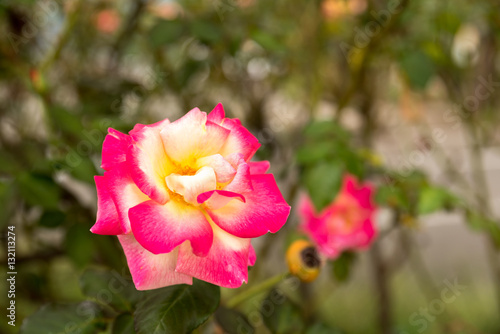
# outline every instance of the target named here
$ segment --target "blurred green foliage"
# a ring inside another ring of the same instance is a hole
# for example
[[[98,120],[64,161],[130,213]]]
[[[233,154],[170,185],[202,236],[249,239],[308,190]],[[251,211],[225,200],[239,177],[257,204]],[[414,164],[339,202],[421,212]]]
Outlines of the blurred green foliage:
[[[190,326],[174,329],[179,332],[194,329],[215,310],[206,307],[197,314],[157,314],[156,302],[164,306],[181,287],[170,288],[137,300],[129,281],[127,291],[113,296],[107,306],[82,301],[94,297],[111,278],[106,271],[84,271],[94,264],[128,275],[124,258],[115,237],[92,235],[89,230],[95,220],[95,197],[93,176],[99,174],[101,144],[109,126],[127,132],[138,122],[151,123],[166,117],[176,118],[196,106],[208,112],[217,102],[223,102],[230,117],[238,117],[264,144],[257,156],[269,160],[291,204],[303,187],[311,197],[318,211],[335,199],[345,172],[377,183],[376,204],[391,210],[394,218],[389,227],[413,231],[421,216],[449,209],[464,215],[471,229],[486,234],[493,245],[500,248],[500,228],[483,193],[484,183],[478,173],[473,182],[480,190],[465,189],[464,199],[434,182],[415,163],[407,170],[385,164],[376,152],[372,139],[391,121],[378,115],[380,100],[400,104],[410,93],[433,95],[436,80],[444,87],[440,98],[460,109],[453,117],[443,116],[449,128],[464,123],[481,130],[477,145],[487,147],[497,144],[499,95],[494,93],[486,100],[478,98],[478,107],[471,111],[464,101],[475,93],[479,78],[499,77],[500,6],[497,1],[390,1],[368,0],[262,1],[250,0],[108,1],[4,0],[0,5],[0,118],[0,228],[5,236],[8,226],[17,226],[17,328],[28,315],[33,314],[23,325],[23,333],[58,332],[62,323],[74,323],[84,333],[132,333],[133,318],[143,325],[137,333],[152,333],[149,323],[158,322],[167,325],[169,317],[182,316]],[[302,306],[288,298],[255,330],[276,333],[335,333],[330,319],[303,316]],[[357,262],[347,253],[333,263],[332,281],[337,283],[350,277]],[[341,122],[349,107],[362,119],[359,129],[349,129]],[[470,333],[497,333],[500,324],[484,325],[478,322]],[[215,316],[223,329],[235,327],[229,316],[221,311]],[[194,286],[193,295],[206,288],[215,304],[216,289],[199,282]],[[269,236],[258,257],[265,261],[274,240]],[[323,103],[335,106],[335,114],[325,117],[318,111]],[[293,236],[296,220],[294,215],[283,233]],[[80,307],[96,315],[94,322],[75,310]],[[376,325],[370,324],[361,329],[365,333],[379,333]],[[132,315],[135,306],[127,303],[139,301],[145,307]],[[0,332],[13,330],[2,320]],[[456,165],[442,168],[451,176]],[[390,85],[392,75],[398,77],[398,85]],[[0,307],[7,307],[2,289]],[[262,279],[255,268],[252,281]],[[360,323],[355,315],[351,320],[354,327]],[[54,314],[61,322],[50,322]]]

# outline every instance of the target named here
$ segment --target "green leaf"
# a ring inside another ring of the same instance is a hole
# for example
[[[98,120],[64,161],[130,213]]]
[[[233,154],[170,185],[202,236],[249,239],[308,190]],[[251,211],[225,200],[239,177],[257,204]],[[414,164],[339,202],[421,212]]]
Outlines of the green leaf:
[[[92,235],[86,225],[78,223],[70,227],[67,232],[65,241],[66,251],[68,255],[75,264],[79,267],[83,267],[88,264],[91,260],[93,256],[95,248]]]
[[[194,37],[205,43],[210,44],[215,44],[223,38],[223,33],[219,25],[210,22],[199,20],[195,20],[191,25],[191,32]]]
[[[343,168],[340,164],[333,162],[325,162],[317,165],[312,168],[306,170],[304,177],[305,185],[316,208],[319,211],[329,204],[336,196],[340,189],[342,181]]]
[[[353,252],[343,252],[337,259],[332,262],[332,269],[333,274],[337,281],[342,282],[346,281],[349,277],[352,270],[353,265],[357,258],[356,254]]]
[[[125,313],[120,315],[114,320],[111,332],[111,334],[134,334],[136,333],[134,327],[134,319],[132,315],[128,313]]]
[[[386,205],[394,207],[408,208],[409,204],[407,199],[402,189],[395,185],[388,185],[386,186],[379,186],[376,191],[375,197],[375,201],[380,205]]]
[[[60,194],[60,189],[49,176],[36,174],[22,173],[17,177],[16,182],[21,195],[30,205],[39,205],[47,209],[56,209],[58,205]]]
[[[44,211],[38,223],[41,226],[50,228],[54,228],[60,226],[65,221],[66,215],[64,212],[57,210],[47,210],[45,211]]]
[[[341,334],[341,331],[332,328],[322,323],[315,323],[306,330],[305,334]]]
[[[162,20],[152,28],[149,33],[149,40],[153,47],[156,48],[178,41],[181,37],[184,32],[185,28],[182,22],[178,20]]]
[[[420,215],[431,213],[438,210],[445,208],[452,200],[452,196],[444,189],[437,187],[425,187],[421,192],[419,197],[417,210]]]
[[[63,334],[91,334],[98,333],[102,326],[100,323],[101,311],[96,304],[89,302],[83,302],[79,304],[50,304],[43,307],[35,313],[24,320],[20,330],[20,334],[37,334],[44,333],[48,334],[52,333]]]
[[[219,305],[220,297],[220,287],[201,281],[195,279],[192,285],[177,285],[151,291],[139,301],[135,315],[135,328],[138,334],[162,334],[169,333],[176,334],[189,333],[198,327],[208,319],[215,311]]]
[[[94,177],[97,173],[96,169],[94,165],[90,159],[86,156],[81,156],[81,160],[73,167],[69,167],[70,174],[76,178],[85,182],[93,184],[94,182]]]
[[[341,126],[338,123],[330,121],[322,121],[320,122],[314,122],[307,125],[304,131],[304,135],[309,138],[318,140],[322,140],[326,137],[337,138],[335,139],[344,141],[348,140],[350,136],[348,131],[347,131]]]
[[[335,152],[336,148],[336,144],[330,141],[325,141],[325,142],[314,144],[310,144],[305,146],[297,151],[296,157],[298,162],[304,164],[308,164],[315,163],[324,159],[332,156]]]
[[[55,106],[48,109],[48,111],[54,126],[57,129],[61,129],[65,133],[70,135],[76,138],[82,138],[83,134],[83,130],[82,121],[80,117],[70,112],[63,107],[59,106]]]
[[[419,51],[415,51],[411,52],[406,52],[402,59],[400,63],[402,69],[405,73],[409,81],[411,86],[420,89],[424,89],[427,83],[434,75],[436,71],[435,66],[432,60],[428,55],[423,52]]]
[[[106,304],[119,311],[132,311],[135,304],[139,299],[142,293],[137,290],[131,281],[127,280],[116,271],[112,272],[103,270],[89,269],[84,272],[80,279],[80,286],[83,294],[97,301],[102,304]]]
[[[263,320],[268,329],[274,334],[289,334],[302,333],[305,327],[299,307],[297,306],[278,290],[274,288],[263,301],[261,307],[261,315],[263,316]]]
[[[255,333],[255,329],[253,327],[249,322],[245,315],[235,310],[226,308],[224,307],[220,307],[215,314],[216,321],[225,332],[230,333],[240,333],[251,334]]]
[[[484,232],[488,234],[495,245],[496,249],[500,249],[500,227],[498,223],[479,214],[475,213],[471,211],[467,211],[466,214],[468,223],[471,228],[478,231]]]

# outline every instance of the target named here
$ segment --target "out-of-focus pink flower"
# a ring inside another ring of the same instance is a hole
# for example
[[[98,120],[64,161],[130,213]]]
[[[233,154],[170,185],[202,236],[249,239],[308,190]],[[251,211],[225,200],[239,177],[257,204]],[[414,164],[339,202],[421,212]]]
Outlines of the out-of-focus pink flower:
[[[342,251],[349,250],[363,249],[367,248],[374,239],[376,235],[373,217],[375,208],[371,198],[373,190],[372,186],[367,184],[360,185],[353,176],[347,175],[344,178],[341,190],[333,202],[319,213],[316,213],[314,206],[309,197],[303,196],[300,201],[298,210],[302,221],[301,228],[317,246],[320,252],[328,258],[333,259],[339,256]]]
[[[331,20],[339,18],[350,15],[358,15],[362,13],[366,10],[368,5],[366,0],[323,0],[321,4],[321,8],[323,16],[327,19],[331,19]]]
[[[151,3],[148,7],[149,12],[156,16],[166,20],[172,20],[178,17],[182,12],[182,7],[178,3],[169,1],[167,2],[155,2]]]
[[[112,129],[106,137],[103,146],[101,167],[106,170],[103,176],[95,176],[98,198],[97,221],[90,231],[97,234],[117,235],[124,250],[135,285],[140,290],[152,289],[180,283],[191,284],[193,277],[221,286],[235,288],[248,280],[248,265],[253,265],[257,258],[249,240],[269,232],[277,232],[286,222],[290,208],[283,198],[272,174],[266,174],[270,162],[250,162],[251,158],[260,146],[257,139],[236,119],[225,118],[223,107],[219,103],[209,115],[196,108],[172,123],[167,119],[151,125],[137,124],[128,135]]]
[[[106,9],[98,12],[95,16],[95,25],[97,29],[101,32],[109,34],[113,33],[120,27],[121,19],[117,11],[113,9]]]

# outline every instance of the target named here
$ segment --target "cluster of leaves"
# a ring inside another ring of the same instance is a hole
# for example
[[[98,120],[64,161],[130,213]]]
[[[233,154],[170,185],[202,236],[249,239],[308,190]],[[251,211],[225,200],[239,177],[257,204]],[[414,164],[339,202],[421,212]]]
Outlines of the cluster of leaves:
[[[83,333],[87,334],[107,332],[113,334],[135,334],[190,333],[206,321],[215,311],[219,304],[220,294],[219,287],[196,279],[192,285],[178,285],[150,291],[137,291],[130,279],[123,277],[116,271],[112,272],[100,270],[88,270],[81,276],[80,283],[81,289],[88,300],[80,303],[70,304],[48,304],[25,320],[21,328],[20,334],[57,333]]]

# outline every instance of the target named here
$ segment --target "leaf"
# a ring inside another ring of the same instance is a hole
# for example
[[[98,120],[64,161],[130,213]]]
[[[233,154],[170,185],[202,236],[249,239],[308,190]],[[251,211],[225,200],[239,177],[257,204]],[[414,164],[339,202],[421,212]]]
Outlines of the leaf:
[[[120,315],[114,320],[111,332],[111,334],[134,334],[136,333],[134,327],[134,319],[132,315],[128,313],[125,313]]]
[[[334,154],[336,147],[335,143],[328,141],[312,145],[306,145],[302,148],[297,151],[296,157],[298,162],[304,164],[310,164],[315,163],[331,156]]]
[[[255,333],[255,329],[253,327],[249,322],[245,315],[235,310],[226,308],[224,307],[220,307],[215,314],[216,321],[225,332],[230,333],[252,334]]]
[[[119,311],[132,311],[135,304],[139,299],[141,294],[135,287],[131,281],[127,280],[115,271],[112,272],[103,270],[89,269],[84,272],[80,279],[80,286],[83,293],[85,296],[92,298],[102,304],[106,304]]]
[[[419,51],[415,51],[413,52],[406,52],[400,62],[401,67],[403,71],[406,75],[409,81],[411,86],[420,89],[424,89],[427,83],[430,79],[434,75],[436,71],[435,66],[432,60],[428,55],[423,52]]]
[[[289,334],[302,333],[305,327],[299,307],[297,306],[284,295],[280,290],[272,289],[268,296],[263,301],[261,305],[261,315],[263,316],[263,320],[268,329],[274,334]]]
[[[325,162],[317,165],[312,168],[306,170],[304,177],[305,185],[316,208],[319,211],[329,204],[336,196],[340,189],[342,181],[343,168],[340,164],[333,162]]]
[[[54,126],[57,129],[61,129],[65,133],[74,137],[75,138],[82,138],[84,129],[82,125],[82,121],[80,117],[70,112],[63,107],[59,106],[55,106],[48,109],[48,111]]]
[[[210,44],[214,44],[221,40],[223,36],[223,32],[219,26],[210,22],[197,20],[191,24],[191,32],[194,37],[205,43]]]
[[[353,252],[343,252],[337,259],[332,262],[332,271],[335,278],[340,282],[345,282],[349,277],[352,270],[352,267],[355,262],[357,258],[356,254]]]
[[[407,199],[402,189],[395,185],[388,185],[384,186],[380,186],[376,189],[375,200],[379,205],[386,205],[394,207],[408,208],[409,204]]]
[[[54,228],[60,226],[65,221],[66,215],[64,212],[57,210],[47,210],[45,211],[44,211],[38,223],[41,226],[50,228]]]
[[[341,331],[332,328],[322,323],[315,323],[306,330],[305,334],[341,334]]]
[[[90,262],[93,256],[95,248],[94,245],[92,235],[86,225],[78,223],[70,227],[67,232],[65,242],[66,251],[68,255],[75,264],[79,267],[83,267]]]
[[[89,302],[83,302],[79,304],[50,304],[45,306],[24,320],[20,330],[20,334],[38,334],[42,333],[51,334],[90,334],[97,333],[102,326],[100,324],[101,311],[96,304]]]
[[[452,201],[452,196],[445,190],[441,188],[437,187],[425,187],[421,192],[419,197],[417,210],[419,214],[427,214],[444,208]]]
[[[169,44],[173,43],[179,40],[184,32],[185,28],[181,21],[177,20],[162,20],[152,28],[149,33],[149,40],[153,47],[156,48]]]
[[[201,281],[195,279],[192,285],[177,285],[155,290],[150,292],[139,301],[135,315],[135,329],[138,334],[162,334],[169,333],[176,334],[189,333],[198,327],[208,319],[215,311],[219,305],[220,297],[220,287]]]
[[[60,194],[60,189],[50,177],[44,175],[23,173],[17,177],[16,182],[21,195],[30,205],[39,205],[47,209],[56,209],[58,205]]]
[[[467,218],[467,222],[470,227],[475,230],[484,232],[488,234],[495,245],[496,249],[500,249],[500,227],[497,222],[494,221],[474,212],[467,210],[466,214]]]

